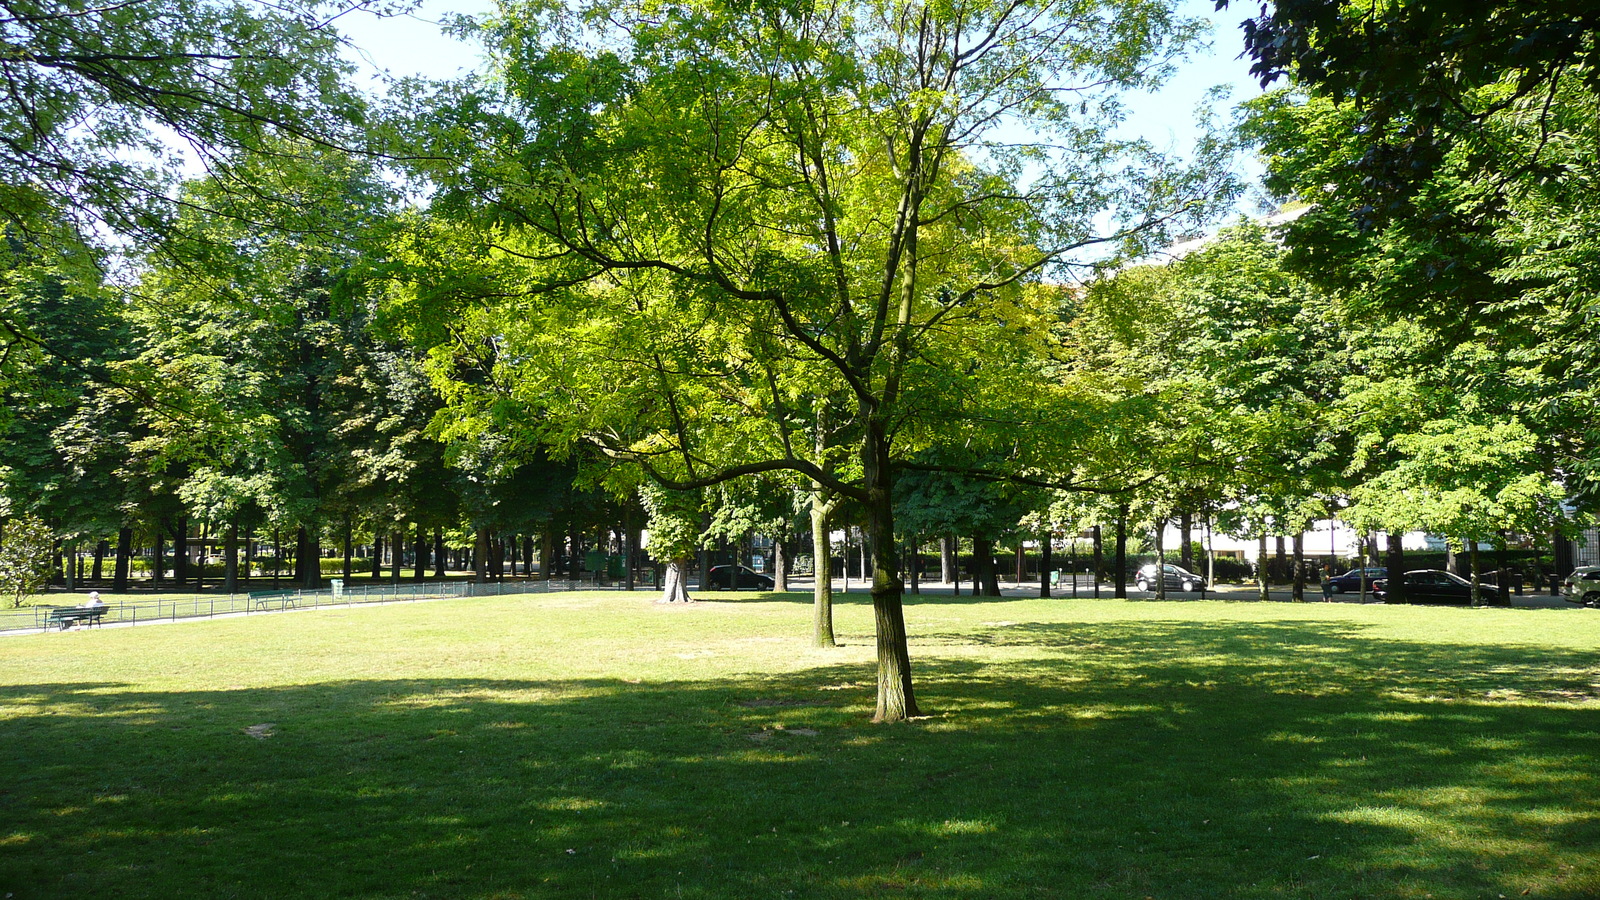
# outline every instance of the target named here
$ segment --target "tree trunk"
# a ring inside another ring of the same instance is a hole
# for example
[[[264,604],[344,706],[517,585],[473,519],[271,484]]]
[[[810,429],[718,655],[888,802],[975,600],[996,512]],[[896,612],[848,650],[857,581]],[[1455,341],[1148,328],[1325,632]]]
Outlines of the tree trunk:
[[[1275,560],[1276,564],[1274,571],[1281,580],[1286,569],[1288,562],[1284,535],[1277,535],[1275,538]]]
[[[383,538],[377,531],[375,526],[372,542],[371,576],[373,581],[381,580],[382,574],[383,550]]]
[[[62,545],[62,571],[64,586],[68,592],[77,590],[77,563],[78,553],[76,540]]]
[[[1305,602],[1304,540],[1303,531],[1297,531],[1293,538],[1293,589],[1292,598],[1294,602]]]
[[[1405,566],[1403,542],[1403,535],[1391,532],[1387,535],[1385,565],[1387,569],[1387,586],[1386,590],[1387,602],[1398,603],[1405,602],[1405,593],[1404,574]]]
[[[547,525],[541,534],[540,543],[540,572],[542,577],[546,582],[554,577],[555,555],[555,546],[554,525]]]
[[[687,578],[688,558],[680,558],[669,561],[663,581],[663,592],[658,601],[662,603],[677,602],[688,602],[693,601],[687,590]]]
[[[1050,580],[1049,576],[1052,569],[1053,537],[1053,532],[1045,531],[1042,538],[1039,575],[1040,585],[1039,597],[1048,599],[1051,595]]]
[[[474,549],[474,565],[475,581],[480,584],[485,583],[488,579],[489,533],[488,529],[484,527],[479,527],[476,533]]]
[[[347,583],[351,580],[353,572],[353,545],[352,524],[349,516],[345,516],[342,538],[342,554],[343,558],[342,577]]]
[[[624,588],[631,593],[635,588],[635,546],[634,533],[632,527],[632,512],[631,507],[624,507],[623,536]],[[524,566],[526,572],[526,560]]]
[[[181,589],[188,581],[188,546],[187,537],[188,529],[186,517],[179,516],[172,529],[174,540],[174,562],[173,567],[175,584]]]
[[[101,540],[96,543],[93,560],[92,579],[97,583],[103,579],[103,563],[104,557],[109,548],[108,541]],[[159,585],[159,578],[156,583]]]
[[[404,560],[405,533],[401,527],[394,527],[387,542],[390,556],[390,579],[392,583],[399,583]]]
[[[425,529],[419,520],[416,526],[414,542],[413,580],[420,582],[426,578],[426,572],[429,562],[428,557],[429,545]]]
[[[1092,529],[1092,558],[1094,583],[1093,592],[1095,597],[1099,598],[1100,588],[1100,582],[1103,575],[1103,538],[1101,526],[1096,524]]]
[[[238,527],[236,523],[229,523],[225,539],[225,563],[223,588],[227,593],[232,594],[238,592]]]
[[[992,539],[973,536],[974,552],[974,596],[978,595],[980,582],[983,596],[1001,597],[998,580],[997,567],[994,555],[994,543]]]
[[[1479,542],[1474,539],[1469,542],[1469,555],[1471,571],[1471,606],[1476,607],[1483,605],[1481,588],[1480,557]]]
[[[956,568],[954,559],[955,551],[952,545],[954,540],[948,536],[941,536],[940,544],[941,583],[952,583],[955,579]]]
[[[113,593],[126,593],[129,589],[129,580],[131,561],[133,532],[131,528],[125,527],[119,529],[114,572]]]
[[[436,526],[433,535],[433,555],[435,571],[434,576],[440,579],[447,577],[447,552],[444,542],[441,527]]]
[[[297,544],[297,563],[303,570],[302,586],[309,591],[319,588],[321,581],[320,533],[318,529],[301,526],[300,538]]]
[[[1259,599],[1264,602],[1270,600],[1268,575],[1269,561],[1266,535],[1264,531],[1258,538],[1257,576],[1259,591]]]
[[[920,714],[915,701],[903,605],[903,587],[894,550],[893,477],[889,462],[889,441],[882,431],[882,423],[869,418],[862,453],[862,482],[866,490],[867,531],[874,555],[872,594],[876,632],[878,671],[877,705],[874,722],[897,722]]]
[[[775,592],[788,592],[788,566],[787,561],[788,549],[788,541],[781,533],[773,538],[773,561],[772,574]],[[780,527],[787,528],[787,524]]]
[[[1157,521],[1155,528],[1155,542],[1157,567],[1156,572],[1156,597],[1158,601],[1166,601],[1165,566],[1165,555],[1164,534],[1167,520],[1163,517]]]
[[[813,644],[818,647],[829,648],[836,646],[832,612],[831,556],[829,528],[829,516],[837,504],[837,500],[823,501],[820,487],[814,484],[810,511],[814,564],[814,613]]]
[[[1128,504],[1120,504],[1116,527],[1114,556],[1115,576],[1115,598],[1127,598],[1126,547],[1126,530],[1128,510]]]
[[[275,528],[273,532],[273,550],[272,583],[274,591],[280,587],[281,562],[282,552],[281,533],[279,529]]]
[[[1191,512],[1182,512],[1179,517],[1180,545],[1180,566],[1188,571],[1193,572],[1195,567],[1193,558],[1192,539],[1193,520]]]

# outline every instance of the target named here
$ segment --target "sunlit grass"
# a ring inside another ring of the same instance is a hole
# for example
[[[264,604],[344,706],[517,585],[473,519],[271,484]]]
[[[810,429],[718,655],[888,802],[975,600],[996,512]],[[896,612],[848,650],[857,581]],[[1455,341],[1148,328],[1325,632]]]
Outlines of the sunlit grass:
[[[810,648],[810,608],[801,595],[724,596],[687,606],[657,606],[643,593],[540,595],[317,610],[136,628],[111,628],[0,639],[0,892],[20,897],[942,897],[1591,897],[1600,895],[1600,627],[1594,611],[1394,608],[1382,606],[912,598],[907,610],[922,719],[895,727],[873,726],[871,613],[860,594],[840,599],[837,650]]]

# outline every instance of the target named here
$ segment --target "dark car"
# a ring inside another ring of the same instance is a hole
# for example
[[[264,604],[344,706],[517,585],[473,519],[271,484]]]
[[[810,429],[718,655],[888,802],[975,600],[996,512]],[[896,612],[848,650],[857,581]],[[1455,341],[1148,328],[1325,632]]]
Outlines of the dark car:
[[[1168,564],[1162,567],[1166,590],[1191,592],[1203,590],[1206,586],[1204,578],[1175,565]],[[1138,570],[1135,579],[1139,590],[1144,591],[1151,590],[1155,584],[1157,565],[1152,563],[1144,566]]]
[[[775,585],[774,579],[769,576],[755,572],[747,567],[735,565],[714,566],[708,571],[707,586],[712,589],[753,590],[772,590]]]
[[[1361,581],[1364,572],[1368,590],[1372,589],[1373,583],[1387,577],[1387,569],[1382,567],[1371,567],[1364,569],[1352,569],[1342,574],[1329,577],[1328,582],[1333,593],[1360,592],[1362,588]]]
[[[1415,604],[1448,604],[1467,605],[1471,603],[1472,591],[1471,582],[1448,572],[1437,570],[1417,570],[1404,573],[1403,602]],[[1493,606],[1511,606],[1509,597],[1501,588],[1490,584],[1480,584],[1482,603]],[[1388,602],[1387,579],[1373,584],[1373,594],[1377,600]]]

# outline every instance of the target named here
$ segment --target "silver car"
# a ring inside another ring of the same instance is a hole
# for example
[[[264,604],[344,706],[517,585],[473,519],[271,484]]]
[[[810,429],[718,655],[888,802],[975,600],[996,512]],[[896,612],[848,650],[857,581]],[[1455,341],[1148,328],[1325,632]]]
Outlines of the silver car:
[[[1587,606],[1600,606],[1600,566],[1578,566],[1562,583],[1562,595],[1565,600]]]

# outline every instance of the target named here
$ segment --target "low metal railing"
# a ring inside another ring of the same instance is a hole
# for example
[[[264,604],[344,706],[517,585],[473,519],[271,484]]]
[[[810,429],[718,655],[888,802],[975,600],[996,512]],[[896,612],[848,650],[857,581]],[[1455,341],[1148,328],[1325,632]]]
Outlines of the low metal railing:
[[[108,603],[101,623],[134,625],[165,621],[339,606],[481,596],[498,596],[583,590],[623,590],[623,584],[560,580],[496,580],[484,583],[461,581],[384,583],[311,589],[298,589],[151,599]],[[0,611],[0,632],[43,631],[52,627],[48,617],[55,608],[68,604],[53,604]]]

